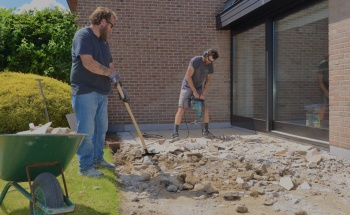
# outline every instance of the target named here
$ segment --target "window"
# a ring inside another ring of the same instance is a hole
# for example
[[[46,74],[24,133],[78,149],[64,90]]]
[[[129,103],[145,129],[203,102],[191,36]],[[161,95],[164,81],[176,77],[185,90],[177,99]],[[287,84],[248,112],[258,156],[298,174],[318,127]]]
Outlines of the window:
[[[328,129],[328,100],[321,89],[318,79],[322,73],[322,82],[328,85],[328,63],[327,59],[328,53],[328,1],[323,1],[316,5],[310,6],[297,12],[278,20],[274,24],[274,115],[273,117],[274,121],[284,122],[318,128],[323,128]]]
[[[266,104],[265,57],[265,24],[260,25],[234,36],[233,83],[233,115],[265,120],[266,118]]]

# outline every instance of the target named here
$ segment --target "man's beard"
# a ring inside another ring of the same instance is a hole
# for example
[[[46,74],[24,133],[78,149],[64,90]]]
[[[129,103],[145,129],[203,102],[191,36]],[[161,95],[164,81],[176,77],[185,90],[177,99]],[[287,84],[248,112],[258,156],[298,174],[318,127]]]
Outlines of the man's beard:
[[[107,27],[101,27],[100,32],[100,38],[105,42],[106,42],[108,38],[108,34]]]

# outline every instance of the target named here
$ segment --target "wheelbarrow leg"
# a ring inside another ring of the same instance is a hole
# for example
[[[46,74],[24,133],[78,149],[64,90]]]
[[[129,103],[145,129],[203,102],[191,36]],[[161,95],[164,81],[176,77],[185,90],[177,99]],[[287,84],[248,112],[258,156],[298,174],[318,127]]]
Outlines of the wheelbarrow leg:
[[[15,182],[8,182],[4,188],[1,194],[0,199],[0,205],[1,205],[8,191],[11,186],[15,187],[18,191],[22,193],[27,199],[31,200],[31,195],[23,188],[17,183]]]
[[[1,205],[5,197],[5,196],[7,193],[9,189],[12,185],[12,182],[8,182],[10,183],[7,183],[2,192],[0,196],[0,205]]]

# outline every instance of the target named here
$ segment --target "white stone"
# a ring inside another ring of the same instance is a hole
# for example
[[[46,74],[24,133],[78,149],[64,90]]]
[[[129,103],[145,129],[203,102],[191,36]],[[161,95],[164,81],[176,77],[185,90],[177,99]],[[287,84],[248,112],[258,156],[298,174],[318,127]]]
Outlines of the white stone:
[[[284,177],[283,176],[280,180],[279,185],[281,186],[287,190],[291,190],[294,186],[294,185],[290,177],[288,176]]]
[[[298,189],[302,189],[307,190],[311,188],[309,184],[306,182],[304,182],[298,186]]]

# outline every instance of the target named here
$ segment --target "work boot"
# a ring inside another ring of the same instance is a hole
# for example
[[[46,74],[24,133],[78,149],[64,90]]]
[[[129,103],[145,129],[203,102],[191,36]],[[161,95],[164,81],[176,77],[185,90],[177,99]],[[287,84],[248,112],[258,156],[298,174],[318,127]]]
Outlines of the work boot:
[[[104,174],[103,173],[98,171],[94,168],[90,168],[90,169],[82,171],[80,169],[78,173],[83,176],[92,177],[99,178],[104,176]]]
[[[172,135],[173,141],[176,141],[180,139],[178,132],[174,132]]]
[[[114,164],[106,162],[104,159],[103,161],[102,161],[98,163],[94,163],[94,167],[97,168],[104,168],[115,169],[116,166]]]
[[[212,133],[207,130],[206,131],[202,131],[202,136],[205,138],[210,139],[214,139],[215,137]]]

